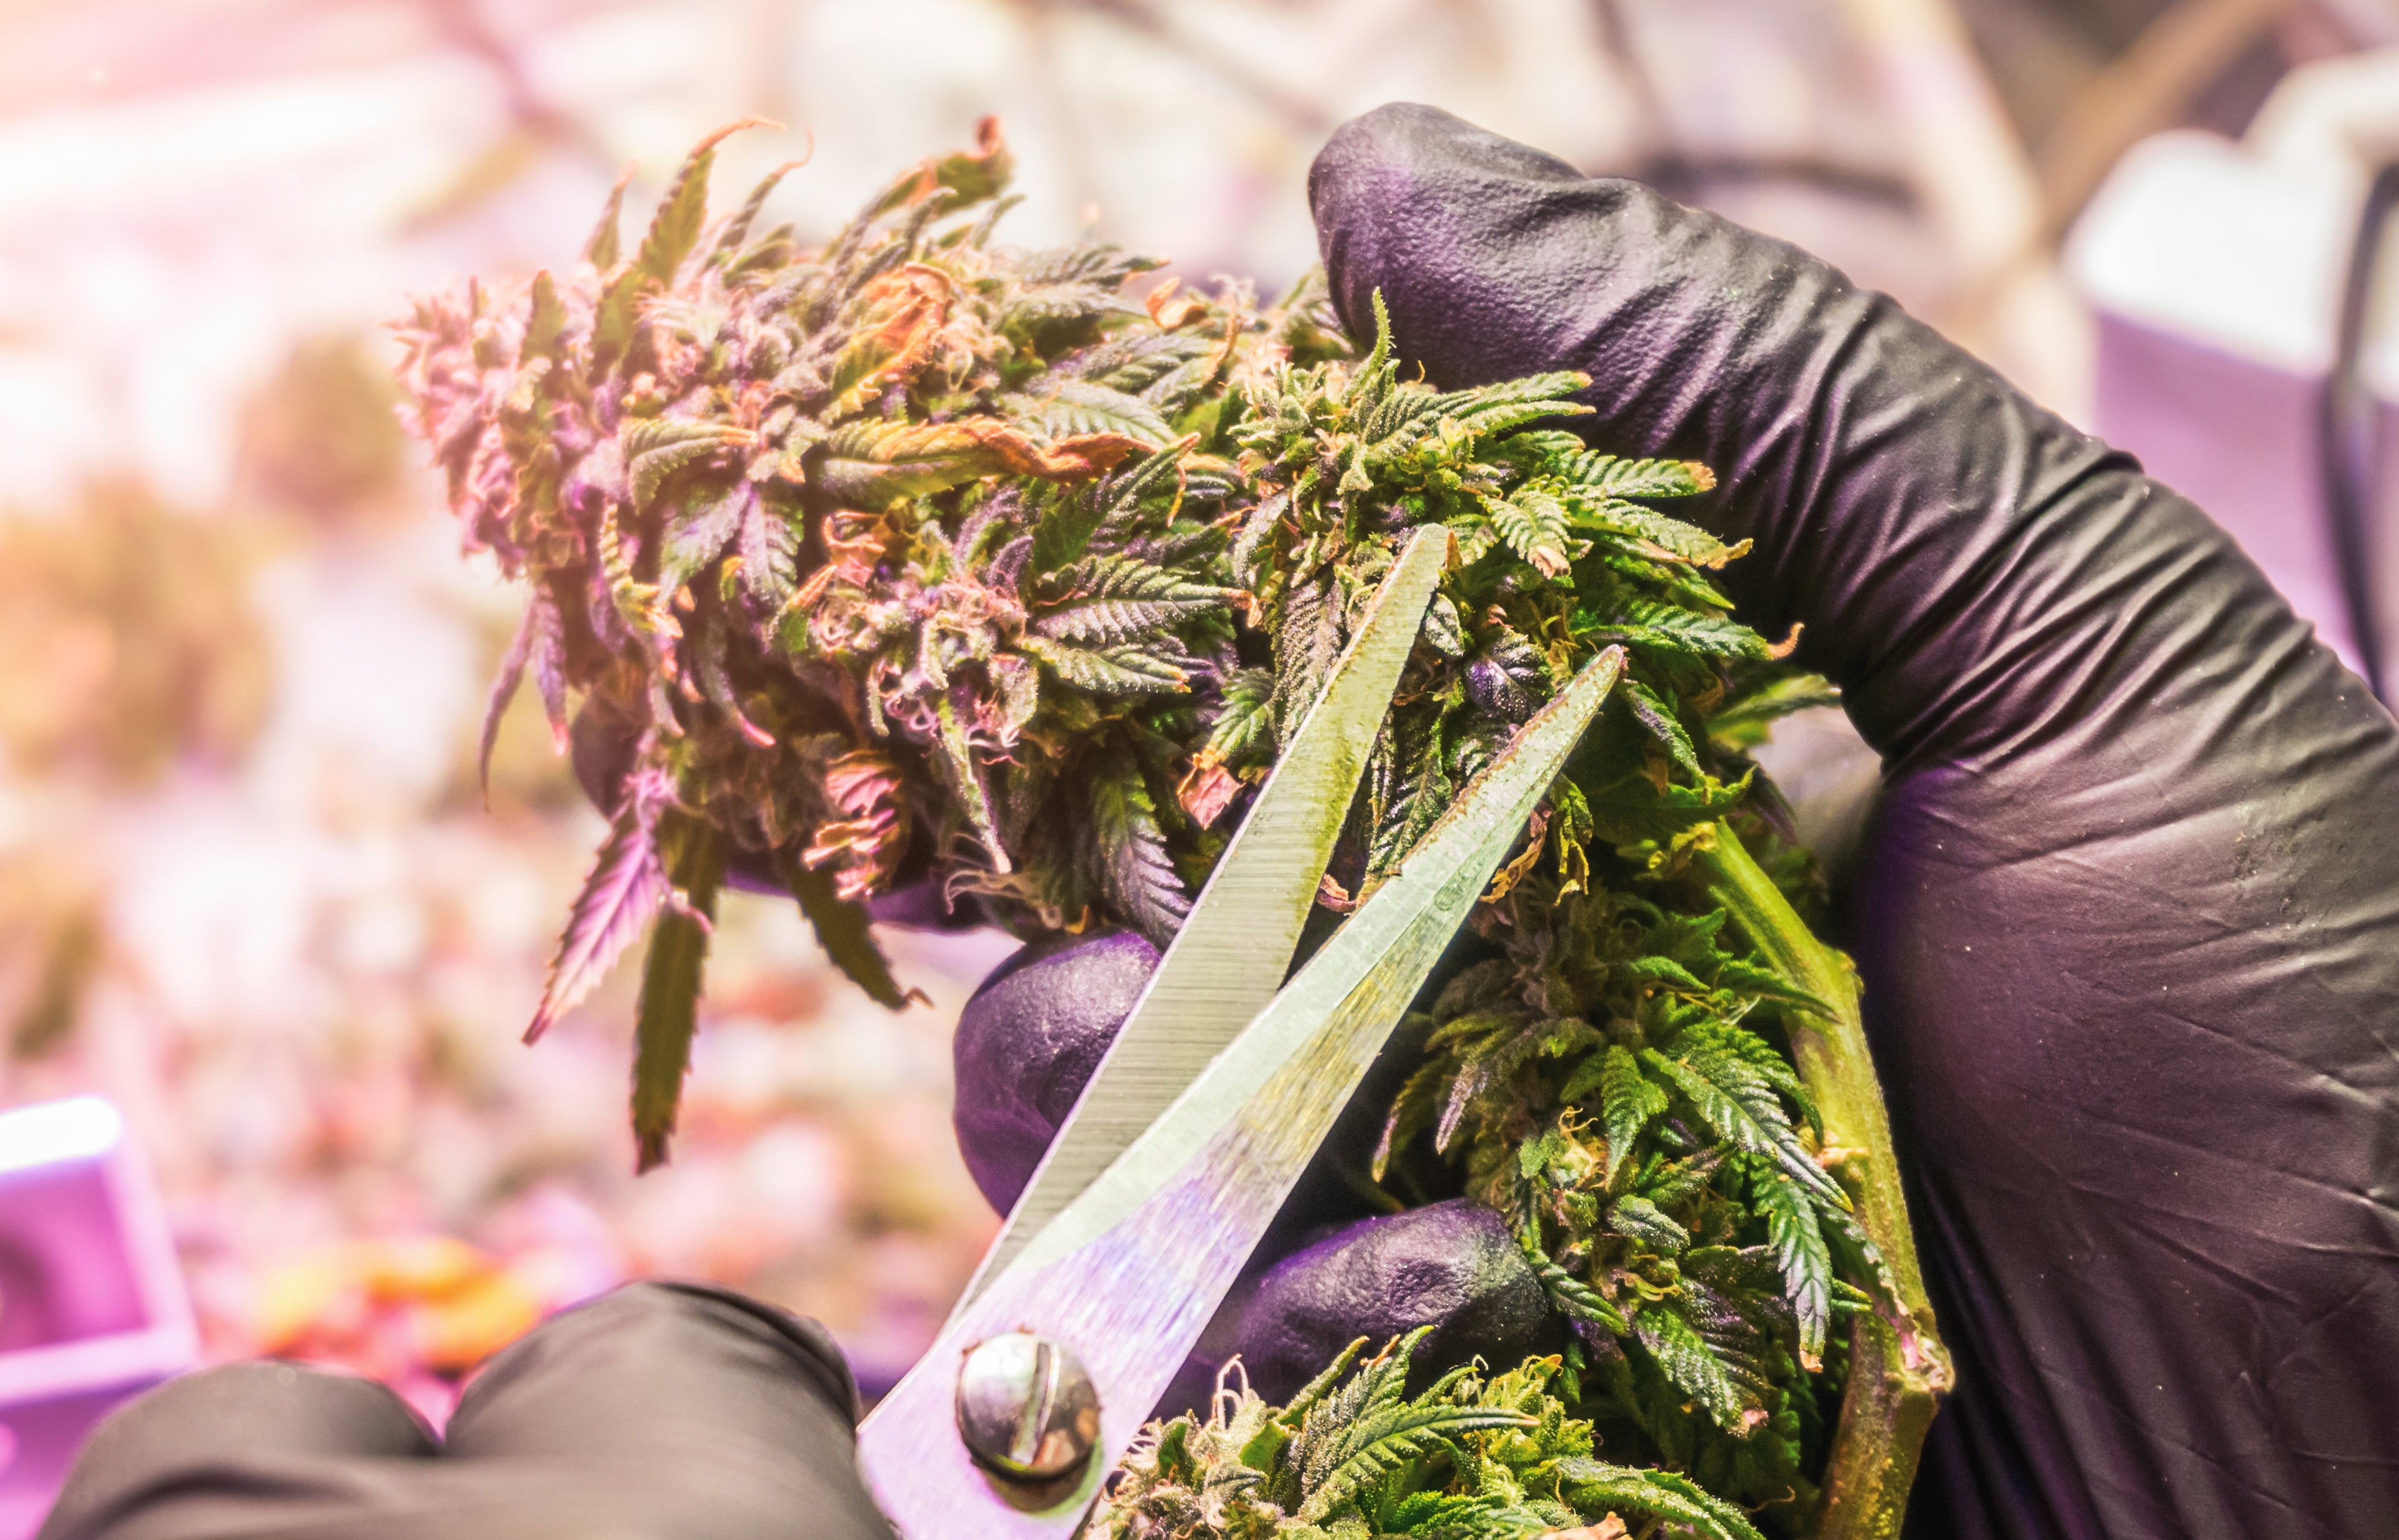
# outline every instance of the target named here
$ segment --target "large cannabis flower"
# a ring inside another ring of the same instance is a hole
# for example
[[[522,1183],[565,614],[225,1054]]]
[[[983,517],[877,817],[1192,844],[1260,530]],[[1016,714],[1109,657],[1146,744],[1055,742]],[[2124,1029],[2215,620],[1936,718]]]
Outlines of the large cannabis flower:
[[[1652,506],[1713,485],[1701,466],[1606,455],[1556,427],[1587,379],[1560,373],[1449,393],[1403,376],[1385,326],[1361,358],[1313,281],[1267,309],[1236,283],[1203,297],[1161,282],[1136,303],[1123,285],[1156,263],[1100,243],[1031,253],[993,244],[1010,159],[989,122],[976,147],[901,176],[818,253],[802,252],[788,226],[752,233],[774,176],[721,223],[704,217],[714,135],[684,165],[631,258],[618,250],[617,196],[573,272],[422,303],[407,324],[408,385],[468,535],[532,589],[485,730],[530,671],[559,736],[610,746],[613,827],[566,928],[529,1037],[568,1008],[646,926],[633,1108],[644,1167],[663,1158],[693,1033],[711,912],[729,863],[788,886],[840,966],[888,1005],[902,996],[866,930],[864,898],[923,879],[1025,934],[1118,924],[1167,939],[1410,531],[1444,525],[1453,555],[1322,890],[1328,923],[1393,871],[1458,789],[1587,657],[1620,645],[1631,661],[1610,706],[1552,790],[1412,1028],[1428,1044],[1368,1173],[1400,1204],[1469,1194],[1505,1215],[1578,1341],[1538,1377],[1622,1456],[1670,1467],[1788,1530],[1814,1512],[1849,1354],[1831,1323],[1863,1308],[1911,1344],[1912,1317],[1870,1238],[1793,1052],[1843,978],[1792,910],[1806,861],[1773,840],[1778,804],[1742,753],[1774,714],[1828,697],[1737,620],[1706,574],[1742,553]],[[1303,1518],[1325,1504],[1244,1456],[1268,1500]],[[1199,1431],[1194,1424],[1145,1455],[1165,1482]],[[1506,1375],[1477,1395],[1533,1395]]]

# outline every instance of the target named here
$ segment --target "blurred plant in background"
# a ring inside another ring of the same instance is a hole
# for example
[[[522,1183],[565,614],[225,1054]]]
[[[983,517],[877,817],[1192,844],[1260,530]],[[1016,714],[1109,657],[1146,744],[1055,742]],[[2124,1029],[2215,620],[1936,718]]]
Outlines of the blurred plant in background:
[[[95,482],[73,507],[47,517],[16,517],[0,524],[0,739],[18,765],[125,789],[147,785],[179,761],[229,764],[247,748],[265,711],[270,669],[265,638],[249,605],[249,591],[267,544],[256,520],[181,517],[138,482]]]

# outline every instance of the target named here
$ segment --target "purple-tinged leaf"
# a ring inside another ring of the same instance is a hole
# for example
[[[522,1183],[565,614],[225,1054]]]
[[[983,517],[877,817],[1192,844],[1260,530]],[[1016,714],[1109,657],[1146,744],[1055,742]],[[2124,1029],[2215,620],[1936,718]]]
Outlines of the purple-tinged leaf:
[[[1104,861],[1103,875],[1110,900],[1122,917],[1160,946],[1172,937],[1190,910],[1190,899],[1174,868],[1157,817],[1155,803],[1139,769],[1128,754],[1110,754],[1091,784],[1093,822]]]
[[[759,608],[770,614],[780,611],[796,586],[799,536],[789,515],[754,492],[745,507],[737,547],[741,564],[739,576],[742,588]]]
[[[567,752],[570,734],[565,677],[566,662],[562,623],[557,602],[546,588],[536,588],[526,623],[534,628],[529,664],[551,733],[555,751]]]
[[[731,490],[713,495],[697,494],[692,505],[671,515],[665,532],[659,565],[659,590],[663,596],[680,590],[697,574],[723,554],[738,534],[749,504],[756,500],[756,489],[745,482],[737,482]]]
[[[534,1042],[589,993],[664,904],[669,885],[656,840],[658,817],[673,792],[670,777],[656,767],[641,766],[626,778],[618,811],[574,907],[550,966],[543,994],[523,1040]]]
[[[727,669],[718,624],[711,609],[701,608],[695,616],[695,629],[682,654],[688,666],[688,676],[698,683],[701,696],[715,706],[748,741],[759,748],[772,748],[776,739],[744,713]]]

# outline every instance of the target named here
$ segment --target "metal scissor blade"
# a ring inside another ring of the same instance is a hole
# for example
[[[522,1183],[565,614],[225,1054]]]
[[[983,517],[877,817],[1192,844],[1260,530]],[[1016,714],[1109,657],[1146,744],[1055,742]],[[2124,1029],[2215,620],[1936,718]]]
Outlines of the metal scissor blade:
[[[1076,1531],[1104,1476],[1127,1448],[1410,1000],[1415,996],[1606,695],[1623,663],[1614,648],[1588,667],[1468,789],[1405,864],[1141,1136],[950,1321],[930,1349],[860,1428],[861,1466],[875,1499],[907,1540],[969,1535],[1054,1540]],[[1099,1435],[1076,1491],[1032,1499],[987,1476],[972,1462],[955,1427],[955,1406],[962,1355],[990,1336],[1029,1331],[1078,1358],[1099,1393]]]
[[[1117,1036],[955,1308],[962,1311],[1036,1233],[1087,1187],[1271,999],[1283,979],[1349,804],[1444,564],[1449,536],[1436,526],[1414,534],[1382,585],[1316,704],[1299,727]]]

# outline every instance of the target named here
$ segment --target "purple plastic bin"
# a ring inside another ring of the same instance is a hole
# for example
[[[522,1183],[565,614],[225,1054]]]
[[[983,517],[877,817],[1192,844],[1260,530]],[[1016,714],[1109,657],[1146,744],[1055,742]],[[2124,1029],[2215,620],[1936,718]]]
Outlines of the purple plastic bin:
[[[196,1361],[196,1336],[172,1241],[148,1175],[115,1106],[97,1097],[79,1097],[0,1112],[0,1540],[20,1540],[35,1533],[85,1437],[109,1409]]]

